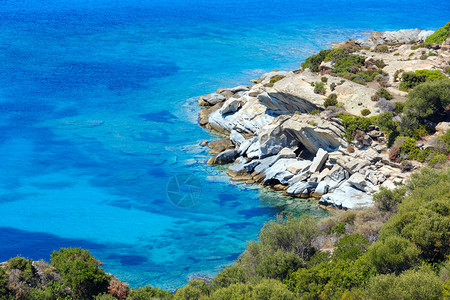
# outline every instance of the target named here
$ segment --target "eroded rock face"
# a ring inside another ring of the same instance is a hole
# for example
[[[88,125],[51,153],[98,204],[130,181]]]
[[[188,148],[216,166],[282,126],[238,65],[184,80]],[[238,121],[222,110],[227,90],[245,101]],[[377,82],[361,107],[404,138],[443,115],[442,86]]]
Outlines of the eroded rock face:
[[[281,116],[277,118],[271,123],[262,128],[259,137],[260,148],[262,157],[267,156],[277,151],[277,145],[281,144],[281,147],[303,147],[313,155],[321,148],[331,150],[343,145],[348,145],[341,137],[344,133],[344,127],[338,123],[326,120],[316,116],[308,115],[295,115],[289,116]]]
[[[416,29],[406,29],[402,30],[392,31],[378,32],[374,32],[369,40],[376,44],[393,43],[405,43],[405,44],[409,43],[424,42],[426,38],[431,35],[435,31],[431,31]]]

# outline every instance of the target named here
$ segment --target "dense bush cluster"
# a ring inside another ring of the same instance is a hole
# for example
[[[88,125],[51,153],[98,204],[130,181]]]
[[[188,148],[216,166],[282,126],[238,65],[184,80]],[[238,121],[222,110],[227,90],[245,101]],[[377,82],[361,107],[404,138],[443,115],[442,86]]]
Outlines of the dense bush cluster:
[[[429,70],[417,70],[414,72],[404,72],[402,75],[402,80],[399,86],[399,90],[407,91],[415,87],[424,82],[442,79],[446,79],[447,77],[438,70],[431,71]]]
[[[427,43],[431,43],[442,44],[446,39],[450,37],[450,22],[440,28],[431,35],[426,38],[425,41]]]

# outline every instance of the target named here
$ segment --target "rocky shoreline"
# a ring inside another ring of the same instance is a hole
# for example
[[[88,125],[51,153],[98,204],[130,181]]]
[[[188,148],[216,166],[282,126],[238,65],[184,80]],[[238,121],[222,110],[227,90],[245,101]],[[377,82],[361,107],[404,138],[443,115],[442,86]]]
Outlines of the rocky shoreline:
[[[399,89],[398,76],[403,72],[419,70],[444,70],[450,57],[448,41],[442,45],[432,45],[433,53],[424,58],[425,51],[412,48],[434,32],[412,29],[380,33],[376,32],[367,40],[350,40],[334,44],[332,49],[346,49],[365,58],[363,70],[368,72],[377,70],[383,73],[379,81],[362,83],[332,74],[333,62],[321,62],[317,73],[309,69],[290,71],[271,71],[252,81],[255,85],[243,85],[231,88],[219,88],[217,92],[199,97],[199,105],[204,107],[200,113],[200,125],[225,135],[224,139],[209,143],[205,141],[202,146],[208,145],[213,156],[207,163],[211,165],[231,164],[226,172],[232,179],[252,184],[259,183],[291,196],[304,198],[315,197],[322,204],[344,209],[352,209],[366,207],[373,205],[372,195],[384,187],[391,189],[408,178],[413,171],[421,167],[421,162],[412,162],[406,166],[390,161],[386,134],[373,124],[367,130],[357,132],[352,140],[344,138],[346,130],[342,120],[338,115],[358,116],[365,115],[362,110],[367,110],[371,117],[393,109],[395,102],[404,102],[406,93]],[[373,98],[380,86],[384,88],[394,97],[390,102],[383,97]],[[326,107],[324,103],[334,95],[340,104]],[[323,90],[317,91],[317,83],[322,83]],[[443,128],[449,127],[447,123],[437,126]],[[383,66],[374,66],[382,60]]]

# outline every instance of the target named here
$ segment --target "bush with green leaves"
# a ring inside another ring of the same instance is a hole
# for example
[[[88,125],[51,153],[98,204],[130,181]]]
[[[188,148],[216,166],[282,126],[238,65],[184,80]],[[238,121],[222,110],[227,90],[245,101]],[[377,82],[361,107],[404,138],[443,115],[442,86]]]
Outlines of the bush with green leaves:
[[[432,70],[434,71],[426,70],[417,70],[413,72],[404,72],[402,75],[402,80],[399,86],[399,89],[404,91],[408,91],[408,90],[413,88],[424,82],[438,80],[442,79],[446,79],[447,77],[438,70]]]
[[[311,71],[313,72],[317,72],[319,71],[319,67],[322,62],[325,58],[331,51],[332,50],[321,50],[319,53],[311,56],[306,59],[302,66],[303,69],[310,68]]]
[[[450,169],[438,173],[434,170],[427,168],[422,168],[419,173],[413,173],[406,187],[408,190],[409,195],[403,199],[399,205],[397,214],[390,218],[380,231],[380,238],[385,240],[388,236],[397,235],[407,239],[418,247],[421,252],[421,259],[430,263],[441,263],[450,253],[450,246],[448,242],[450,238],[450,201]]]
[[[3,268],[0,267],[0,299],[7,299],[11,296],[8,287],[8,281],[7,283],[8,276]]]
[[[450,22],[445,25],[426,38],[425,41],[427,43],[431,43],[442,44],[446,39],[450,37]]]
[[[450,104],[450,80],[446,79],[441,80],[435,80],[421,84],[414,88],[408,95],[408,99],[405,103],[405,109],[416,117],[427,118],[437,114],[443,113],[446,106]]]
[[[271,279],[263,279],[256,284],[234,284],[227,287],[216,290],[212,295],[211,299],[222,300],[236,299],[237,300],[255,299],[262,300],[270,299],[279,300],[294,300],[295,298],[294,294],[288,290],[287,286],[281,282],[277,280]]]
[[[336,106],[338,103],[337,99],[337,95],[335,93],[331,93],[333,94],[330,94],[324,102],[324,107],[326,108],[330,106]]]
[[[131,289],[129,294],[127,298],[127,300],[137,300],[158,299],[169,299],[172,297],[172,293],[166,290],[165,290],[158,288],[154,288],[150,286],[144,286],[137,289]]]
[[[394,107],[394,112],[397,114],[401,114],[403,112],[404,108],[404,103],[402,102],[394,102],[395,108]]]
[[[384,274],[393,273],[398,274],[413,267],[419,263],[420,250],[412,243],[408,239],[398,236],[392,235],[383,240],[383,239],[378,240],[370,249],[368,253],[368,256],[372,264],[376,268],[378,273]]]
[[[383,275],[379,275],[370,279],[367,285],[364,299],[377,300],[395,299],[402,300],[408,300],[412,299],[417,300],[434,300],[442,299],[443,291],[442,285],[437,275],[431,270],[427,268],[421,268],[419,271],[411,270],[406,271],[398,276],[393,274]]]
[[[51,255],[51,264],[59,271],[62,276],[63,282],[66,286],[70,287],[76,298],[91,299],[95,296],[101,293],[106,293],[108,289],[110,278],[101,268],[101,263],[92,256],[91,256],[89,251],[79,248],[63,248],[58,251],[54,251]]]
[[[389,100],[393,99],[393,97],[385,88],[381,88],[377,90],[376,95],[381,98],[386,98],[384,99]]]
[[[371,244],[365,237],[359,234],[353,234],[351,235],[346,235],[338,240],[334,245],[336,248],[333,254],[334,259],[344,259],[355,260],[359,257],[363,255],[367,250]]]
[[[373,196],[373,199],[376,203],[380,210],[385,211],[396,211],[397,205],[401,203],[404,197],[405,197],[406,189],[401,187],[394,189],[388,189],[384,187],[381,187],[379,192]]]
[[[284,78],[286,77],[282,75],[275,75],[271,77],[269,83],[268,82],[265,86],[269,87],[273,87],[275,83],[279,81]]]
[[[20,271],[20,275],[19,280],[29,283],[33,280],[33,276],[34,274],[32,265],[32,261],[31,259],[27,259],[23,257],[18,256],[14,258],[11,258],[8,262],[7,267],[8,271],[14,270],[15,269]]]
[[[346,132],[344,136],[348,142],[352,141],[355,135],[356,130],[358,130],[367,131],[372,124],[373,126],[373,119],[365,117],[354,116],[348,116],[340,115],[339,117],[342,121]]]
[[[373,62],[375,66],[376,66],[381,69],[383,69],[386,65],[386,64],[383,59],[378,59]]]
[[[371,112],[369,109],[363,109],[362,111],[361,109],[361,114],[362,116],[366,116],[372,113]]]
[[[207,285],[204,281],[198,280],[194,280],[192,281],[191,281],[186,285],[180,289],[178,289],[173,298],[173,299],[178,300],[192,300],[203,299],[201,298],[207,299],[207,297],[210,291]]]
[[[316,82],[314,88],[314,93],[321,94],[325,94],[326,88],[325,89],[325,84],[322,82]]]

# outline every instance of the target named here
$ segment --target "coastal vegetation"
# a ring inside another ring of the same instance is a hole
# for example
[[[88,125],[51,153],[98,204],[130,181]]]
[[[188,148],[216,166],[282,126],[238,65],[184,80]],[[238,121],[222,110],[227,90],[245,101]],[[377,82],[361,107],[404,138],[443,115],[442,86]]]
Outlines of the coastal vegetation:
[[[45,275],[41,275],[33,261],[20,257],[12,258],[5,268],[0,268],[0,299],[130,299],[134,300],[149,299],[392,299],[392,294],[397,299],[443,299],[450,292],[450,246],[448,242],[450,238],[450,167],[439,170],[424,168],[411,176],[409,181],[393,190],[382,189],[374,198],[376,202],[375,207],[359,210],[346,211],[320,221],[306,216],[298,218],[280,215],[276,220],[269,221],[261,230],[257,241],[250,242],[236,263],[226,268],[210,281],[195,280],[173,292],[151,287],[130,288],[103,270],[101,263],[91,256],[87,250],[67,248],[56,251],[51,255],[51,264],[46,264]],[[42,285],[43,278],[49,282]]]
[[[425,41],[427,43],[431,43],[442,44],[446,39],[450,37],[450,22],[440,28],[431,35],[426,38]]]

